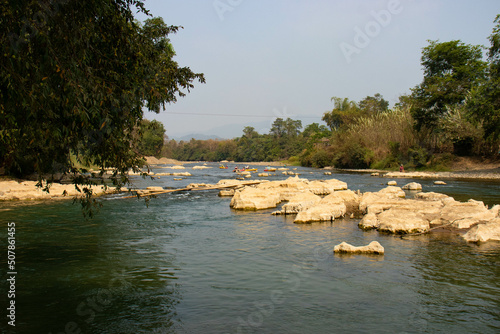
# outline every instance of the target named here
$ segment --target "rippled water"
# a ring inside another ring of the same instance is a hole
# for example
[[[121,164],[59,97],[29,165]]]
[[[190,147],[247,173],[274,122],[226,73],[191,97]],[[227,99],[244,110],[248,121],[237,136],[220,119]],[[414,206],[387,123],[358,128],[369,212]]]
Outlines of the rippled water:
[[[229,207],[230,198],[219,198],[216,190],[159,195],[147,208],[141,200],[108,198],[96,218],[89,221],[83,220],[79,206],[68,202],[0,203],[1,227],[5,231],[7,222],[16,222],[17,231],[16,332],[7,326],[4,316],[0,324],[1,332],[14,333],[384,333],[498,333],[500,329],[500,243],[468,244],[454,234],[414,237],[409,239],[358,230],[356,220],[347,219],[308,225],[295,225],[291,217],[271,216],[269,210],[254,212],[233,211]],[[491,205],[500,202],[499,183],[454,181],[449,179],[446,186],[434,186],[431,181],[420,180],[426,191],[442,191],[462,200],[474,197]],[[180,187],[192,182],[216,183],[219,179],[235,177],[229,170],[188,170],[193,176],[179,182],[165,176],[155,181],[137,179],[138,186],[154,185]],[[334,246],[343,241],[356,245],[363,245],[377,239],[386,249],[385,256],[336,256],[332,251]],[[383,188],[387,180],[360,174],[335,174],[331,177],[346,181],[352,190],[375,191]],[[326,177],[319,170],[300,168],[301,177],[313,179]],[[6,233],[2,231],[0,267],[3,274],[6,267]],[[5,311],[6,280],[2,280],[1,304]],[[414,180],[397,180],[401,185]]]

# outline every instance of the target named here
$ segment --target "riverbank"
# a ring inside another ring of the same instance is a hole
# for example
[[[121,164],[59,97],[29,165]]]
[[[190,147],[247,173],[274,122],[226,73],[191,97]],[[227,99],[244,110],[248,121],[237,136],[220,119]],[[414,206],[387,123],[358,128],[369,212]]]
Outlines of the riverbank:
[[[49,192],[45,191],[40,187],[37,187],[37,181],[32,181],[9,178],[0,179],[0,201],[7,201],[18,200],[22,201],[33,200],[61,199],[65,199],[82,196],[84,193],[77,190],[73,184],[68,184],[52,183],[49,188]],[[106,188],[103,186],[91,186],[94,195],[98,196],[113,192],[114,188]]]
[[[459,171],[447,172],[431,172],[427,171],[423,172],[419,171],[411,172],[395,172],[371,169],[333,169],[337,171],[355,173],[370,173],[374,176],[377,176],[389,178],[406,178],[437,179],[449,179],[492,180],[500,181],[500,166],[499,168],[478,170]]]
[[[450,166],[450,171],[408,171],[404,172],[372,169],[341,169],[329,168],[337,171],[353,173],[370,173],[374,176],[380,176],[390,178],[410,178],[433,179],[459,179],[482,180],[500,180],[500,162],[496,161],[488,161],[462,157],[453,162]]]

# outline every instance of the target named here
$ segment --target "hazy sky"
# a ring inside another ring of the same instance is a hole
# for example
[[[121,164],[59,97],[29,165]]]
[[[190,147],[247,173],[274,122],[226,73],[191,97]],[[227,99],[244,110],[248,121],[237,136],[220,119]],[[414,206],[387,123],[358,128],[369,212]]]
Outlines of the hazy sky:
[[[194,89],[188,95],[158,114],[147,112],[145,117],[163,122],[169,137],[196,133],[230,136],[227,125],[233,125],[234,136],[240,136],[243,125],[253,125],[259,133],[266,133],[276,117],[301,119],[304,125],[320,121],[322,115],[333,107],[331,96],[345,97],[357,101],[369,95],[380,94],[393,105],[401,95],[422,81],[422,72],[420,63],[421,49],[427,45],[427,40],[449,41],[459,39],[465,43],[489,46],[487,38],[491,33],[495,16],[500,13],[500,1],[495,0],[223,0],[146,0],[145,4],[153,16],[161,16],[167,24],[184,26],[177,34],[169,36],[177,54],[176,61],[182,66],[189,66],[193,71],[205,73],[206,84],[196,83]]]

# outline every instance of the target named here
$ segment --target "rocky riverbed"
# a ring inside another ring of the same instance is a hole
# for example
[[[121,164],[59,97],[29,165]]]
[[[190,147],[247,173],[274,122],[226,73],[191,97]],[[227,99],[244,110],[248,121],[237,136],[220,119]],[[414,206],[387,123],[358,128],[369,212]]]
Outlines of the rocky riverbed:
[[[260,184],[242,187],[234,192],[230,205],[234,210],[260,210],[274,208],[284,202],[280,210],[272,213],[278,215],[295,215],[294,223],[301,224],[334,220],[343,217],[360,218],[359,227],[364,230],[375,229],[382,233],[403,234],[422,234],[445,228],[453,230],[469,242],[484,242],[490,240],[500,240],[500,204],[489,208],[482,202],[473,200],[466,202],[460,202],[449,196],[440,193],[415,191],[414,198],[408,199],[402,188],[395,186],[389,186],[377,192],[360,193],[347,189],[347,184],[335,179],[310,181],[302,178],[292,177],[285,180],[264,182]],[[409,189],[419,188],[413,183]]]

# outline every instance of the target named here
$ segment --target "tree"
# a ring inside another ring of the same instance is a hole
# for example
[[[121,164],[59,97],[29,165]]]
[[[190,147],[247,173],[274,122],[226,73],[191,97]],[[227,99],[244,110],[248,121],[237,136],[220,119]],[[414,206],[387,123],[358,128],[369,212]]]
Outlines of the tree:
[[[372,97],[373,96],[368,96],[359,102],[359,108],[365,113],[369,115],[384,112],[388,110],[389,102],[384,99],[383,98],[381,94],[377,93]]]
[[[91,163],[102,168],[114,168],[117,184],[121,185],[128,181],[127,170],[141,164],[141,157],[131,144],[134,127],[138,126],[143,117],[143,108],[157,112],[192,88],[194,79],[204,83],[204,74],[194,73],[187,67],[180,67],[173,59],[175,54],[167,36],[178,31],[179,27],[166,25],[161,18],[147,19],[143,26],[134,20],[132,8],[149,15],[141,0],[37,1],[16,1],[0,0],[0,164],[7,172],[21,176],[34,172],[38,173],[40,181],[44,180],[44,174],[59,171],[72,171],[76,185],[92,183],[70,159],[71,154],[76,155],[79,161]]]
[[[164,143],[165,133],[165,129],[162,123],[155,120],[151,121],[144,119],[139,126],[138,145],[137,149],[140,154],[144,156],[160,156]]]
[[[358,117],[359,108],[355,101],[351,101],[347,98],[332,97],[330,101],[334,101],[334,106],[333,111],[327,112],[323,115],[322,119],[332,131],[334,131],[340,128],[344,125],[352,122],[354,118]]]
[[[500,15],[497,15],[494,21],[496,25],[493,29],[493,31],[489,38],[491,45],[488,51],[489,69],[487,79],[472,92],[470,101],[468,101],[467,106],[472,118],[483,124],[485,138],[491,142],[497,142],[500,138]],[[493,148],[497,154],[497,143],[492,143]]]
[[[421,63],[424,69],[424,81],[412,90],[413,103],[411,107],[411,112],[416,121],[417,129],[425,128],[436,130],[439,120],[449,108],[457,107],[463,104],[470,91],[481,81],[485,78],[486,65],[482,58],[481,46],[466,45],[459,40],[440,43],[437,41],[429,41],[429,45],[423,48]]]

